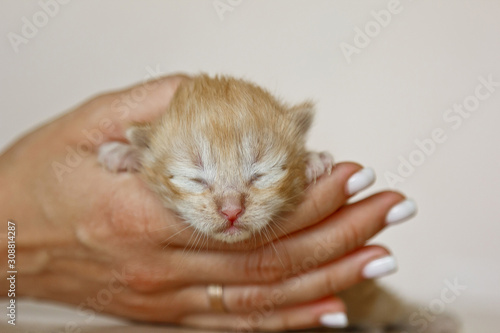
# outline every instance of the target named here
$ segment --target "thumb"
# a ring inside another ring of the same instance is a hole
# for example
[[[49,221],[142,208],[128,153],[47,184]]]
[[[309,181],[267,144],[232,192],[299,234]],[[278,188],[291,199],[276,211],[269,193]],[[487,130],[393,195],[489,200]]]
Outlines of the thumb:
[[[92,99],[60,118],[58,123],[59,137],[63,137],[66,143],[76,143],[85,140],[90,141],[94,147],[106,141],[125,141],[125,131],[133,122],[149,122],[160,116],[165,111],[181,82],[191,79],[188,75],[176,74],[150,80],[119,91],[103,94]]]

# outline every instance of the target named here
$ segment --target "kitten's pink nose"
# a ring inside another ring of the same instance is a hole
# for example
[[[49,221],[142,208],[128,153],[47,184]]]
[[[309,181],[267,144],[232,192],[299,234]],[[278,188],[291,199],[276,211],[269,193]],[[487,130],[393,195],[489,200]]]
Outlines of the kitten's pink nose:
[[[238,218],[242,210],[241,208],[236,208],[236,207],[234,208],[221,210],[221,212],[225,217],[228,220],[232,223]]]
[[[241,215],[244,209],[244,208],[239,198],[226,198],[223,202],[221,207],[220,212],[227,220],[231,222],[231,225],[233,225],[234,221]]]

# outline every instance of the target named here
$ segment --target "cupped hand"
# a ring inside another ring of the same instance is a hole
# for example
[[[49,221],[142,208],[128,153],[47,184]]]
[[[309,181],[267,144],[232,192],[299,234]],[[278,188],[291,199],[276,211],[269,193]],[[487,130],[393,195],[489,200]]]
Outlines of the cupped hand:
[[[165,110],[179,83],[190,78],[183,75],[173,75],[116,92],[100,95],[21,138],[0,156],[0,198],[5,205],[0,213],[4,220],[13,219],[17,225],[18,277],[21,295],[59,301],[78,305],[78,313],[90,322],[99,311],[135,320],[180,324],[199,327],[247,330],[272,330],[295,329],[320,325],[322,315],[345,313],[344,304],[335,294],[371,276],[366,273],[366,265],[390,254],[380,246],[363,246],[368,240],[387,225],[388,212],[405,198],[394,191],[379,193],[352,204],[345,204],[352,194],[348,181],[365,173],[359,165],[352,163],[338,163],[330,176],[324,176],[307,189],[305,199],[280,227],[263,238],[256,238],[241,244],[223,244],[200,237],[173,213],[163,207],[135,173],[110,173],[98,164],[96,154],[99,145],[107,141],[126,140],[124,134],[129,123],[152,120]],[[223,284],[224,313],[211,308],[206,289],[211,284]]]

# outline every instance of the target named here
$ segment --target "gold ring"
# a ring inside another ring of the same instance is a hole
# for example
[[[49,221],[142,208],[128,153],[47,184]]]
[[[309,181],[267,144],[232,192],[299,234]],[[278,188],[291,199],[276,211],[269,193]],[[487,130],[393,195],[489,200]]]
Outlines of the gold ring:
[[[216,311],[223,313],[227,312],[224,306],[223,301],[223,286],[219,284],[212,284],[207,286],[207,291],[210,303],[211,308]]]

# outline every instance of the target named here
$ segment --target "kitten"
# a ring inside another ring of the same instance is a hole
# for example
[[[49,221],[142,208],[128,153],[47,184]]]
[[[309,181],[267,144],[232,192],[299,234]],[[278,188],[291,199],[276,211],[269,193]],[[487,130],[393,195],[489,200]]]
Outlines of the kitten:
[[[99,161],[112,171],[137,170],[149,186],[159,195],[165,206],[177,212],[195,229],[218,240],[231,243],[247,239],[265,227],[273,220],[292,210],[300,200],[307,184],[326,172],[330,173],[333,166],[333,157],[328,153],[310,153],[305,150],[305,135],[311,124],[313,115],[313,105],[308,102],[291,107],[282,104],[264,90],[250,83],[226,77],[212,79],[205,75],[201,75],[185,82],[180,85],[167,110],[160,119],[151,123],[133,125],[126,134],[132,145],[116,142],[104,144],[100,149]]]
[[[137,171],[166,207],[176,212],[196,230],[222,242],[232,243],[245,240],[257,233],[284,214],[293,210],[299,202],[306,186],[325,173],[330,173],[334,165],[332,156],[327,152],[318,153],[305,151],[305,138],[313,119],[313,104],[307,102],[291,107],[280,102],[265,90],[249,82],[229,77],[210,78],[204,74],[182,81],[165,113],[156,121],[131,126],[127,132],[129,143],[113,142],[103,144],[99,151],[99,161],[111,171]],[[414,308],[407,305],[371,281],[367,281],[340,294],[347,304],[350,323],[368,326],[407,323]],[[448,319],[424,332],[455,332],[455,327]]]

